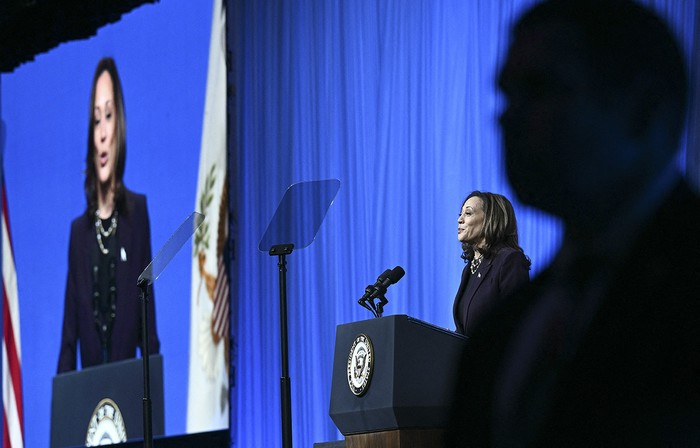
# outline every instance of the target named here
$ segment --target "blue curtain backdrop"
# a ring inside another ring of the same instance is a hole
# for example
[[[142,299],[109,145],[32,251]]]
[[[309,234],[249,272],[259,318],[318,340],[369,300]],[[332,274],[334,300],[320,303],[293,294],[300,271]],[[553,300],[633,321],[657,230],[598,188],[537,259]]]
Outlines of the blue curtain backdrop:
[[[500,192],[514,199],[504,174],[496,117],[502,102],[494,87],[494,76],[507,46],[507,33],[512,20],[533,1],[393,0],[324,1],[231,0],[229,34],[234,58],[236,93],[235,116],[237,242],[237,288],[232,292],[237,318],[233,328],[238,347],[236,388],[238,413],[231,429],[237,446],[281,446],[279,296],[277,260],[256,248],[287,186],[296,181],[332,178],[341,180],[341,189],[313,244],[288,256],[288,309],[294,446],[310,447],[315,442],[341,439],[328,413],[336,325],[372,317],[356,303],[367,284],[373,283],[382,271],[400,264],[407,272],[403,280],[389,289],[385,314],[406,314],[453,330],[451,307],[463,265],[456,236],[457,215],[463,199],[473,189]],[[561,230],[558,221],[515,202],[522,245],[533,262],[532,276],[548,265],[560,242]],[[695,28],[699,15],[694,1],[667,0],[652,3],[675,27],[696,67],[699,49]],[[697,183],[697,129],[690,130],[678,162]]]

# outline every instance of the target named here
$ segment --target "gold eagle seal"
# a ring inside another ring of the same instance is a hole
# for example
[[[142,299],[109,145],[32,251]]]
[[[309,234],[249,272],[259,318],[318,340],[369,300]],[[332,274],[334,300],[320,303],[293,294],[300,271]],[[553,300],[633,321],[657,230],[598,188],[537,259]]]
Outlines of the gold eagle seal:
[[[367,391],[372,377],[374,357],[372,342],[368,336],[364,334],[359,334],[354,340],[349,353],[347,365],[347,374],[348,384],[353,394],[357,396],[361,396]]]
[[[85,444],[87,447],[121,443],[127,441],[127,436],[124,421],[121,413],[116,403],[108,397],[99,402],[90,419]]]

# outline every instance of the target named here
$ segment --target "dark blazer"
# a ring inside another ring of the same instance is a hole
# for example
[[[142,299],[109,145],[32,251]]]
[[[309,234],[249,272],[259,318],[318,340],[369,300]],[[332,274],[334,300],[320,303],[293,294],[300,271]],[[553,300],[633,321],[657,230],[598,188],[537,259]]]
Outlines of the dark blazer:
[[[507,446],[551,447],[676,446],[700,446],[700,231],[700,199],[682,182],[652,214],[648,222],[629,229],[635,236],[621,263],[610,276],[600,304],[565,366],[559,368],[546,394],[529,378],[524,389],[530,398],[523,414],[539,423],[530,443],[524,442],[521,434],[506,442]],[[520,358],[518,364],[506,363],[509,348],[523,339],[520,325],[543,300],[543,292],[549,290],[557,261],[554,265],[533,281],[529,287],[498,311],[478,329],[464,352],[448,438],[447,446],[493,446],[493,432],[501,433],[494,424],[495,397],[504,394],[499,379],[507,372],[520,371],[535,358]],[[589,260],[571,268],[571,278],[589,275],[597,271],[595,260]],[[561,342],[552,334],[538,343],[530,336],[527,340],[543,349],[539,353],[551,353]],[[555,369],[539,370],[541,378]]]
[[[453,304],[453,315],[457,332],[470,336],[477,324],[506,298],[529,282],[529,264],[523,252],[509,247],[501,247],[492,257],[484,258],[478,272],[472,275],[468,263],[463,270],[460,285]],[[478,282],[470,289],[470,294],[464,296],[469,281]],[[467,317],[463,320],[459,319],[461,309],[461,315]]]
[[[141,348],[141,306],[140,291],[136,284],[137,278],[151,260],[150,226],[145,196],[126,191],[124,210],[120,210],[116,236],[118,249],[116,275],[116,315],[113,325],[110,362],[135,357],[137,347]],[[83,213],[71,223],[67,281],[65,295],[64,314],[58,368],[58,373],[76,369],[76,354],[79,346],[82,368],[101,363],[101,345],[93,314],[92,255],[97,247],[94,220]],[[156,329],[154,297],[152,287],[149,296],[149,354],[158,353],[160,345]],[[122,253],[126,254],[126,262],[122,258]]]

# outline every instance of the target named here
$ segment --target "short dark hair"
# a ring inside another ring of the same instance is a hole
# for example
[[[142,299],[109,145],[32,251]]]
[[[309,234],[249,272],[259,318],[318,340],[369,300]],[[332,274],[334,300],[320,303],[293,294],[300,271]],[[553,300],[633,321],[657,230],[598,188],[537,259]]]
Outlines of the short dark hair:
[[[87,211],[88,217],[92,218],[97,210],[97,179],[94,160],[95,151],[94,136],[95,123],[94,118],[94,107],[97,81],[104,72],[108,73],[112,79],[115,116],[116,159],[115,164],[115,207],[121,212],[125,212],[123,205],[125,187],[123,182],[126,154],[126,118],[122,88],[115,61],[110,57],[104,57],[98,63],[93,77],[89,108],[89,119],[85,178],[84,187],[87,203]]]
[[[483,202],[484,220],[483,233],[485,240],[485,246],[478,249],[488,258],[496,252],[502,247],[510,247],[518,250],[524,253],[523,249],[519,246],[517,224],[514,209],[510,201],[504,196],[500,194],[475,190],[468,195],[462,203],[462,207],[471,197],[478,197]],[[472,259],[474,254],[474,247],[468,243],[462,243],[462,248],[463,252],[462,257],[465,261]]]
[[[561,23],[570,27],[583,38],[583,55],[590,65],[594,77],[603,94],[613,91],[621,91],[643,78],[650,87],[649,94],[653,95],[652,101],[667,102],[671,107],[671,114],[666,118],[674,136],[679,136],[685,123],[688,91],[688,69],[680,46],[666,23],[650,10],[631,0],[547,0],[531,8],[519,19],[514,28],[514,37],[524,30],[549,23]]]

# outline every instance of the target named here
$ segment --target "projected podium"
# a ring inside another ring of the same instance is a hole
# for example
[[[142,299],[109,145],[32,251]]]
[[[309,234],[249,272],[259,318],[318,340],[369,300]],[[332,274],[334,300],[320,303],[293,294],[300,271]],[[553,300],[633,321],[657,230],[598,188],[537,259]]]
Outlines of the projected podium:
[[[89,438],[92,446],[103,444],[108,440],[115,443],[120,441],[122,436],[127,440],[142,438],[144,433],[142,414],[142,401],[143,379],[141,375],[143,359],[139,358],[111,363],[57,375],[53,378],[51,416],[51,448],[84,446]],[[154,434],[159,435],[164,434],[163,382],[162,355],[150,355],[152,396],[154,404],[153,424]]]
[[[344,437],[347,448],[374,446],[393,448],[408,446],[441,446],[443,431],[447,424],[456,375],[466,338],[460,335],[405,315],[394,315],[337,326],[329,414]]]

